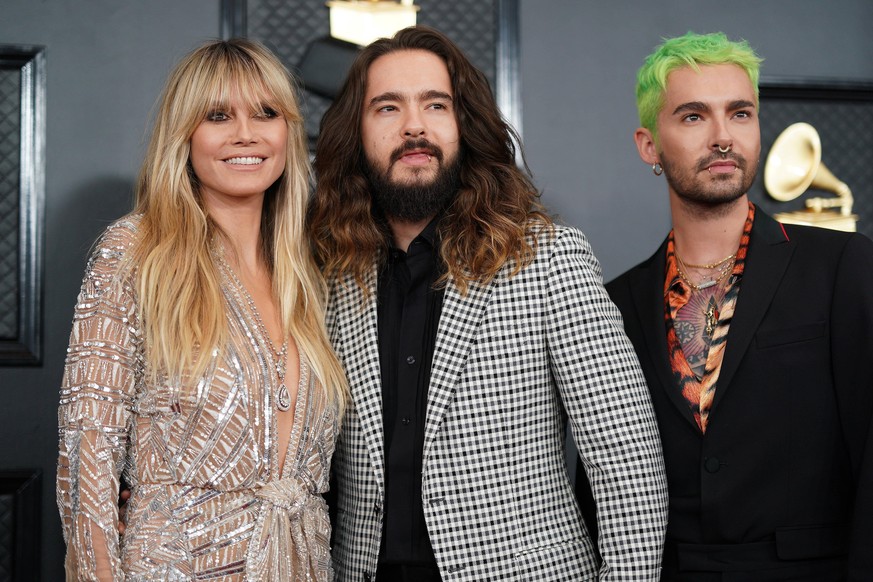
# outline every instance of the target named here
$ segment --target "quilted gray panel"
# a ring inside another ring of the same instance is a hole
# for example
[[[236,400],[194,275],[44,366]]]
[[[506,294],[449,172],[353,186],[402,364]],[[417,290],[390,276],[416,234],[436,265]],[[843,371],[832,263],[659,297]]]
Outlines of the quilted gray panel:
[[[329,11],[323,0],[247,0],[247,36],[262,41],[279,55],[288,68],[296,72],[298,64],[311,41],[329,35]],[[459,0],[449,3],[433,0],[419,0],[418,23],[439,29],[458,44],[476,66],[483,70],[495,88],[496,68],[495,37],[497,6],[497,0]],[[330,100],[304,90],[302,94],[302,104],[308,133],[313,140],[317,134],[319,121],[330,104]]]
[[[0,69],[0,339],[16,339],[18,335],[19,285],[18,275],[19,239],[19,193],[20,157],[20,75],[19,68],[13,69]]]
[[[873,101],[782,99],[761,99],[761,133],[762,143],[761,164],[758,176],[750,194],[752,200],[770,214],[802,209],[805,199],[817,196],[832,197],[836,194],[812,190],[789,202],[779,202],[771,198],[763,186],[763,169],[769,150],[777,136],[788,126],[799,121],[810,123],[818,131],[822,145],[822,161],[833,174],[851,188],[854,199],[853,212],[859,216],[856,230],[873,238]]]
[[[444,33],[457,43],[474,64],[486,74],[493,89],[496,85],[496,67],[495,38],[497,11],[496,1],[466,0],[447,2],[440,0],[419,0],[415,3],[421,6],[418,16],[418,23],[438,29]]]

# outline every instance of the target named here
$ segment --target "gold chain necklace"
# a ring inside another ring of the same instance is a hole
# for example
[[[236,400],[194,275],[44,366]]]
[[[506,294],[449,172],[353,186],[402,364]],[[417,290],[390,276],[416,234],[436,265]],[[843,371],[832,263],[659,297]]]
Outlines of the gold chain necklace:
[[[674,253],[679,261],[687,268],[710,269],[715,269],[717,268],[726,262],[735,258],[736,256],[736,252],[716,262],[708,264],[694,264],[688,263],[680,258],[678,254],[674,248]]]
[[[687,267],[692,265],[686,265],[674,250],[674,254],[677,260],[677,271],[681,279],[695,291],[699,291],[716,285],[726,278],[728,274],[732,272],[734,255],[728,258],[729,262],[720,269],[717,277],[703,282],[699,284],[692,283],[689,277],[683,271],[682,267]],[[719,263],[725,263],[724,260]]]
[[[674,252],[677,262],[677,271],[682,280],[687,284],[695,291],[700,291],[717,285],[721,286],[722,282],[725,281],[728,274],[732,273],[733,269],[735,254],[728,257],[715,264],[716,266],[721,265],[725,265],[720,269],[717,277],[706,281],[697,285],[693,284],[683,271],[681,265],[687,268],[689,266]],[[704,329],[707,338],[711,338],[720,320],[720,309],[714,300],[720,291],[716,290],[707,302],[703,314],[705,320]],[[716,268],[708,266],[696,267],[699,268]]]

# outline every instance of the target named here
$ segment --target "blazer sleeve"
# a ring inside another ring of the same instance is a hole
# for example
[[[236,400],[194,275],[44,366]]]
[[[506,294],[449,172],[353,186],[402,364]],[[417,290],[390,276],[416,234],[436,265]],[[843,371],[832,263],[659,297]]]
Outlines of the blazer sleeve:
[[[133,321],[137,315],[133,289],[129,279],[122,274],[125,251],[129,247],[131,232],[124,227],[114,226],[109,229],[98,244],[88,264],[76,306],[61,388],[58,414],[59,432],[59,451],[57,475],[57,498],[67,550],[65,565],[68,580],[122,580],[118,526],[119,479],[126,460],[131,405],[138,359]]]
[[[832,367],[844,433],[856,482],[856,493],[849,554],[849,581],[869,580],[873,567],[873,455],[873,348],[873,241],[856,234],[846,244],[839,260],[833,295],[831,329]]]
[[[597,511],[599,550],[603,559],[600,580],[658,580],[666,527],[668,498],[661,445],[649,393],[634,350],[624,331],[620,314],[603,287],[600,266],[583,234],[575,229],[558,230],[550,259],[548,274],[549,328],[548,332],[549,354],[553,374],[568,414],[574,438],[592,489]]]

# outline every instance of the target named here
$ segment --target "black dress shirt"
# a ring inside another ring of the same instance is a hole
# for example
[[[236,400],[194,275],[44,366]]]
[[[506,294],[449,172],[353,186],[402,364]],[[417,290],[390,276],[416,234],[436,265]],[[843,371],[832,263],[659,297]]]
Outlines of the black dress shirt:
[[[392,247],[378,281],[378,338],[382,385],[385,467],[385,506],[380,564],[436,565],[424,518],[421,491],[422,459],[428,387],[439,319],[442,305],[443,290],[433,288],[442,271],[436,236],[436,225],[439,219],[435,219],[411,243],[406,252]]]

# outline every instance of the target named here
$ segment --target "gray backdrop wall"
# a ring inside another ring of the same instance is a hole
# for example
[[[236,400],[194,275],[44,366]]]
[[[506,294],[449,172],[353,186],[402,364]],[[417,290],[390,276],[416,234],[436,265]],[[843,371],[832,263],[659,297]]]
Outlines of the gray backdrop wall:
[[[0,468],[42,468],[42,581],[62,580],[63,541],[54,496],[55,462],[57,454],[57,398],[73,308],[89,247],[108,222],[130,210],[132,188],[144,149],[147,120],[165,78],[175,61],[202,39],[219,35],[219,0],[86,0],[2,0],[0,7],[0,44],[33,44],[46,46],[46,185],[44,289],[44,355],[42,367],[0,368]]]
[[[520,31],[523,137],[531,166],[548,206],[588,234],[609,278],[649,255],[670,227],[665,186],[638,158],[631,137],[637,125],[633,94],[634,75],[642,59],[664,37],[685,32],[723,30],[731,36],[746,38],[765,58],[764,75],[873,80],[873,4],[867,0],[737,0],[727,3],[705,0],[626,0],[619,2],[567,0],[520,0]],[[72,309],[89,245],[108,222],[128,210],[152,105],[171,65],[199,41],[219,35],[219,0],[151,0],[3,0],[0,12],[0,44],[35,44],[47,46],[47,111],[44,357],[41,367],[0,367],[0,469],[34,467],[43,469],[42,580],[61,580],[63,550],[54,496],[54,465],[56,453],[56,403]]]

